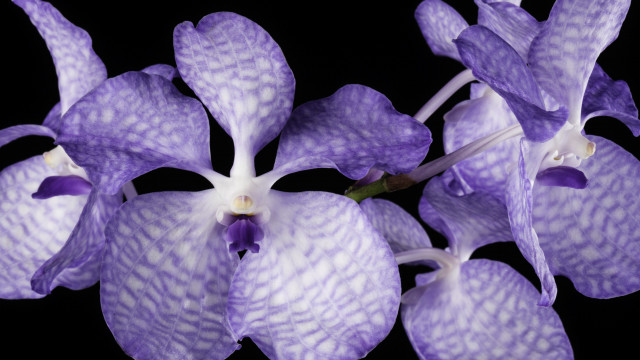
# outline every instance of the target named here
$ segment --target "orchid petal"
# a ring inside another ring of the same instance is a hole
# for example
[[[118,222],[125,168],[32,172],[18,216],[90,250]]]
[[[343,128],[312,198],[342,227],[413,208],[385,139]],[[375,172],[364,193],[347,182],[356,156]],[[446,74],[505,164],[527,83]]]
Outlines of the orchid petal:
[[[53,106],[46,116],[42,124],[42,125],[47,127],[52,130],[56,134],[58,135],[61,124],[61,105],[59,101],[57,104]]]
[[[528,62],[538,84],[548,93],[571,112],[572,116],[580,116],[580,110],[587,83],[598,56],[617,36],[630,4],[630,0],[558,0],[554,4],[548,19],[541,30],[532,43],[528,57]]]
[[[446,153],[450,153],[474,141],[516,124],[517,120],[502,97],[483,84],[479,84],[473,88],[485,88],[481,96],[463,102],[457,105],[444,116],[445,120],[443,139]],[[468,159],[462,161],[452,167],[457,177],[461,179],[474,190],[481,190],[501,200],[504,198],[505,184],[510,169],[517,161],[519,142],[518,138],[513,138],[499,143],[487,150]]]
[[[528,177],[527,165],[525,164],[526,140],[522,138],[519,163],[517,169],[514,169],[507,181],[506,196],[506,203],[513,236],[520,251],[525,258],[533,267],[541,282],[542,294],[538,305],[544,306],[548,306],[552,305],[557,294],[557,286],[550,270],[543,251],[540,246],[538,237],[533,227],[532,210],[532,182]]]
[[[212,172],[211,168],[208,121],[205,110],[197,100],[184,96],[167,80],[162,77],[138,72],[128,72],[105,82],[75,104],[65,116],[58,142],[75,162],[85,170],[94,186],[107,194],[115,194],[125,182],[159,167],[173,167],[205,174]]]
[[[552,167],[539,172],[536,176],[536,183],[545,186],[552,186],[567,187],[577,189],[583,189],[587,187],[588,183],[588,179],[583,172],[575,168],[568,166],[558,166]]]
[[[353,179],[359,179],[365,177],[370,169],[374,167],[392,174],[407,173],[419,165],[426,155],[431,141],[431,133],[425,126],[413,118],[396,111],[389,100],[382,94],[368,87],[360,85],[346,85],[329,97],[305,103],[294,110],[281,135],[273,172],[280,176],[297,171],[321,167],[330,167],[338,169],[343,175]]]
[[[92,41],[87,32],[71,23],[56,9],[49,3],[36,0],[12,0],[24,10],[45,41],[53,58],[57,73],[62,115],[79,99],[107,78],[106,67],[92,49]]]
[[[487,84],[504,98],[520,123],[527,138],[533,141],[540,142],[551,139],[560,128],[565,124],[567,117],[567,111],[563,108],[553,111],[546,111],[540,91],[533,76],[525,62],[511,46],[490,30],[485,27],[477,25],[464,30],[455,41],[464,64],[473,71],[474,76]]]
[[[267,32],[254,22],[237,14],[225,12],[209,14],[201,20],[195,29],[190,21],[179,24],[174,31],[174,45],[178,69],[183,79],[194,91],[206,106],[218,122],[233,139],[236,152],[246,152],[252,156],[278,135],[290,115],[293,103],[295,80],[280,48]]]
[[[35,199],[47,199],[55,196],[66,195],[88,195],[91,191],[92,185],[82,177],[74,175],[68,176],[51,176],[44,179],[38,188],[36,192],[31,195]]]
[[[179,76],[176,68],[172,66],[165,64],[157,64],[146,67],[141,71],[147,74],[152,75],[157,75],[162,77],[170,81]]]
[[[590,140],[597,143],[597,151],[593,156],[581,163],[580,167],[589,178],[589,185],[584,189],[579,190],[567,188],[545,187],[534,187],[534,200],[533,223],[546,258],[553,273],[566,276],[571,279],[578,291],[587,296],[598,298],[608,298],[625,295],[640,290],[640,205],[636,192],[640,186],[640,162],[631,154],[609,140],[594,136],[589,136]]]
[[[423,35],[433,53],[436,55],[447,56],[456,60],[460,61],[460,56],[456,47],[453,43],[453,39],[457,38],[461,31],[469,26],[462,16],[452,7],[440,0],[425,0],[420,3],[415,12],[415,17]]]
[[[402,321],[412,345],[421,359],[569,359],[573,358],[571,347],[559,316],[551,307],[542,307],[534,305],[539,293],[527,279],[502,262],[479,259],[462,263],[460,269],[452,269],[447,276],[427,284],[418,302],[402,305]]]
[[[75,289],[82,287],[73,283],[74,279],[78,279],[82,284],[91,285],[99,280],[99,266],[82,265],[90,260],[100,262],[105,242],[104,231],[107,221],[111,218],[122,202],[122,194],[110,195],[101,195],[94,189],[90,194],[78,221],[69,238],[62,248],[38,269],[31,280],[32,288],[37,292],[44,294],[50,293],[52,285],[59,274],[63,277],[58,281]],[[82,266],[90,269],[89,274],[82,276],[76,272],[72,279],[64,279],[64,271],[68,269],[72,270]]]
[[[420,223],[412,216],[399,206],[388,200],[367,198],[359,204],[361,208],[373,226],[387,241],[394,253],[410,250],[428,247],[433,247],[426,232]]]
[[[0,147],[5,145],[12,141],[21,137],[33,135],[42,136],[48,136],[55,139],[56,135],[51,129],[45,126],[37,125],[18,125],[5,128],[0,130]]]
[[[400,285],[397,265],[388,244],[368,222],[356,203],[342,196],[322,192],[284,193],[273,191],[269,193],[272,217],[265,225],[266,229],[259,253],[246,253],[234,276],[229,294],[229,322],[239,337],[249,336],[268,357],[287,359],[315,358],[354,359],[363,357],[386,336],[395,322],[400,298]]]
[[[31,194],[36,191],[41,181],[48,176],[54,175],[54,171],[46,165],[42,156],[36,156],[7,167],[0,174],[0,297],[13,299],[26,298],[34,298],[43,296],[32,290],[30,280],[34,272],[63,246],[75,225],[86,201],[87,196],[61,196],[43,200],[32,199]]]
[[[453,253],[461,259],[467,260],[472,252],[479,247],[496,242],[513,241],[506,208],[503,202],[488,194],[481,191],[477,191],[467,195],[456,196],[449,190],[445,181],[442,177],[435,177],[426,184],[420,203],[421,214],[431,214],[424,208],[427,202],[438,214],[438,219],[446,224],[448,231],[443,234],[448,236],[449,246]],[[430,224],[429,218],[423,218],[424,221]]]
[[[101,275],[101,303],[105,319],[115,338],[127,354],[138,359],[224,359],[238,347],[232,332],[227,328],[226,305],[229,283],[237,263],[237,255],[229,253],[222,235],[223,227],[215,221],[215,209],[220,200],[215,189],[197,193],[167,192],[141,195],[125,203],[109,223],[106,230],[107,241]]]
[[[534,38],[541,29],[541,24],[532,16],[529,13],[518,6],[507,2],[498,1],[491,2],[487,0],[474,0],[478,7],[478,24],[485,26],[491,30],[510,45],[523,59],[527,59],[529,48]]]
[[[613,81],[603,70],[597,63],[594,68],[588,83],[582,105],[582,112],[583,122],[595,116],[610,116],[618,119],[626,125],[632,132],[634,136],[640,136],[640,121],[638,118],[638,110],[633,99],[628,85],[623,81]]]
[[[457,241],[453,232],[449,227],[448,224],[438,211],[422,196],[420,200],[418,209],[420,217],[424,222],[436,231],[443,235],[448,241]],[[441,177],[441,181],[446,181],[450,180],[454,182],[453,175],[448,171]],[[443,180],[446,176],[447,180]],[[452,193],[451,196],[455,196]]]

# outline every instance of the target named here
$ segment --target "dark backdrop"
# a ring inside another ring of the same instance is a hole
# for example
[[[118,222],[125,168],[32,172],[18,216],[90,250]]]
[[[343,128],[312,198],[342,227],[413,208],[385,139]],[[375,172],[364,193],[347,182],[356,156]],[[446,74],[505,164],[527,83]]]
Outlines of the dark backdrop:
[[[88,31],[93,39],[94,49],[107,66],[110,77],[156,63],[174,64],[172,44],[172,27],[183,21],[196,22],[211,12],[232,11],[248,17],[266,29],[281,47],[297,79],[295,105],[326,96],[348,83],[360,83],[374,88],[389,97],[398,111],[413,114],[463,66],[452,60],[434,56],[428,48],[412,16],[419,0],[379,3],[368,1],[306,2],[286,3],[271,1],[176,1],[169,6],[153,1],[113,1],[51,1],[70,21]],[[58,288],[44,299],[16,301],[0,300],[0,358],[128,359],[113,339],[101,316],[97,285],[81,292]],[[53,64],[43,41],[22,10],[5,0],[0,4],[3,31],[4,89],[1,128],[22,123],[40,123],[48,111],[58,100],[57,82]],[[578,294],[567,279],[558,276],[559,294],[554,307],[562,319],[578,360],[601,357],[624,358],[637,351],[640,294],[609,300],[590,299]],[[626,80],[637,97],[640,91],[640,75],[636,68],[640,58],[633,50],[640,12],[637,6],[632,7],[619,37],[598,60],[612,78]],[[141,177],[134,182],[140,193],[164,190],[197,190],[209,187],[207,182],[198,176],[182,171],[161,169]],[[276,184],[277,188],[290,191],[315,190],[342,192],[351,183],[332,170],[318,170],[291,175]],[[0,149],[0,168],[51,149],[52,141],[28,136]],[[366,359],[412,359],[416,358],[399,321],[389,336]],[[640,158],[639,143],[624,126],[609,118],[599,118],[588,123],[587,131],[610,137]],[[477,251],[474,256],[497,259],[509,263],[538,286],[538,281],[530,267],[519,254],[514,244],[495,244]],[[227,174],[232,160],[232,143],[220,128],[212,121],[212,153],[214,169]],[[427,123],[435,138],[427,159],[442,156],[442,114],[469,95],[467,87],[451,99]],[[415,215],[422,186],[387,196]],[[525,0],[523,6],[539,20],[545,20],[553,2]],[[257,158],[258,173],[268,171],[272,167],[276,145],[272,143]],[[257,359],[263,356],[250,341],[244,340],[242,349],[233,354],[231,359]],[[472,0],[454,6],[473,24],[477,12]],[[403,291],[411,288],[416,270],[402,267]],[[438,235],[429,229],[434,245],[444,247],[447,243]]]

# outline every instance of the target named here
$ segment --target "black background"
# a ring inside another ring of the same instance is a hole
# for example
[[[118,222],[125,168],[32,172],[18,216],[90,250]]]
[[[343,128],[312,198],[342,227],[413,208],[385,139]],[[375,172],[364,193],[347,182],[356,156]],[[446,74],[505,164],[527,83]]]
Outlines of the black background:
[[[88,31],[92,37],[94,49],[106,65],[110,77],[156,63],[174,64],[172,44],[173,27],[183,21],[196,22],[213,11],[233,11],[252,19],[268,31],[282,49],[297,79],[295,105],[329,95],[347,83],[361,83],[384,93],[401,113],[413,114],[452,77],[464,68],[451,59],[434,56],[427,47],[413,16],[418,0],[381,3],[366,1],[341,2],[209,1],[181,1],[166,5],[153,1],[50,1],[70,21]],[[101,316],[97,285],[78,292],[57,287],[47,298],[35,300],[0,300],[0,358],[128,359],[112,337]],[[44,42],[21,9],[5,0],[0,6],[3,41],[3,90],[8,93],[3,99],[1,128],[19,124],[39,124],[58,99],[57,82],[54,67]],[[604,358],[626,358],[637,351],[640,317],[640,293],[609,300],[589,299],[577,293],[568,279],[557,277],[559,292],[554,307],[562,319],[577,359]],[[633,51],[637,44],[639,8],[632,6],[619,38],[599,57],[599,62],[612,78],[626,80],[637,97],[640,91],[639,55]],[[164,190],[198,190],[210,187],[204,178],[183,171],[160,169],[136,179],[135,184],[140,193]],[[351,184],[334,170],[315,170],[289,176],[277,183],[275,188],[288,191],[321,190],[340,193]],[[0,149],[0,168],[51,149],[52,141],[36,137],[25,137]],[[416,359],[399,320],[389,337],[368,355],[367,359]],[[639,143],[624,126],[611,118],[596,118],[588,124],[587,131],[613,139],[640,158]],[[530,266],[520,256],[514,244],[494,244],[477,251],[474,256],[501,260],[516,268],[538,286],[538,281]],[[214,169],[228,175],[233,157],[232,142],[212,120],[212,154]],[[435,136],[427,160],[442,156],[442,114],[469,95],[466,87],[445,104],[427,123]],[[422,185],[387,196],[415,214]],[[545,20],[553,2],[525,0],[523,6],[539,20]],[[276,146],[275,141],[259,154],[256,163],[258,173],[266,172],[272,167]],[[263,355],[250,341],[244,340],[242,349],[232,355],[230,359],[260,359]],[[471,0],[454,5],[472,25],[478,11]],[[411,288],[416,270],[402,267],[403,291]],[[434,232],[429,230],[434,245],[443,247],[447,244]]]

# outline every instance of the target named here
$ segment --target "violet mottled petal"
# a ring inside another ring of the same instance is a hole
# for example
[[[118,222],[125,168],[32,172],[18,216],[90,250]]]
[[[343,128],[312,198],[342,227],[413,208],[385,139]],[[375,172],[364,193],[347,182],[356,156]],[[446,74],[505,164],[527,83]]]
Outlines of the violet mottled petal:
[[[354,359],[363,357],[386,336],[395,322],[400,299],[400,285],[397,265],[388,244],[370,225],[356,203],[342,196],[322,192],[284,193],[273,191],[269,193],[270,220],[265,225],[265,236],[259,253],[246,253],[234,276],[229,294],[229,322],[239,337],[249,336],[269,358],[288,359]]]
[[[45,200],[32,199],[31,194],[36,191],[40,183],[45,177],[54,175],[54,171],[46,165],[42,156],[36,156],[7,167],[0,174],[0,297],[13,299],[26,298],[35,298],[43,296],[32,290],[30,282],[33,273],[62,247],[76,224],[86,200],[87,196],[60,196]]]
[[[573,167],[567,166],[558,166],[554,167],[551,167],[537,173],[536,178],[536,184],[544,186],[552,186],[567,187],[577,189],[583,189],[587,187],[588,183],[588,179],[583,172]]]
[[[79,176],[73,175],[67,176],[49,176],[42,181],[36,192],[31,195],[35,199],[47,199],[55,196],[66,195],[87,195],[91,192],[92,186],[87,180]]]
[[[506,2],[493,2],[486,0],[474,0],[478,7],[478,24],[485,26],[491,30],[513,47],[520,56],[526,60],[531,42],[540,30],[541,24],[525,10],[516,5]]]
[[[222,234],[223,227],[215,221],[215,210],[220,201],[215,189],[197,193],[167,192],[141,195],[125,203],[109,223],[106,230],[107,242],[101,276],[101,303],[104,317],[115,338],[126,353],[137,359],[223,359],[230,355],[238,346],[226,320],[226,306],[229,283],[237,264],[237,254],[230,254]]]
[[[57,104],[53,106],[46,116],[42,124],[42,125],[47,127],[51,129],[56,134],[58,135],[61,124],[61,105],[59,101]]]
[[[122,203],[122,194],[110,195],[101,195],[94,189],[90,194],[78,221],[69,238],[61,250],[45,262],[36,272],[31,280],[32,288],[37,292],[44,294],[50,293],[59,274],[61,278],[56,282],[63,282],[65,286],[77,289],[85,285],[91,285],[99,280],[99,267],[91,264],[83,264],[89,261],[101,262],[102,252],[105,242],[104,230],[107,222]],[[90,270],[83,276],[76,270],[72,276],[64,276],[67,269],[72,271],[80,267]],[[80,281],[80,284],[74,284],[74,281]]]
[[[129,72],[106,81],[74,105],[65,116],[57,143],[62,145],[74,162],[85,170],[93,184],[103,192],[114,195],[125,182],[159,167],[173,167],[201,173],[211,172],[208,119],[205,110],[197,100],[184,96],[167,80],[162,77],[138,72]]]
[[[409,338],[420,359],[553,359],[564,360],[573,358],[572,349],[559,317],[552,307],[540,307],[535,303],[540,294],[527,279],[502,262],[479,259],[464,262],[459,269],[454,269],[445,277],[429,283],[417,304],[402,304],[402,321]]]
[[[445,152],[450,153],[473,141],[492,134],[513,125],[517,124],[516,118],[503,98],[485,84],[474,84],[473,88],[480,96],[458,104],[444,116],[445,122],[443,137]],[[499,143],[489,149],[470,158],[462,161],[452,167],[457,177],[474,190],[481,190],[492,195],[498,199],[502,200],[504,195],[506,179],[511,168],[516,164],[519,147],[519,138],[512,138]],[[477,88],[485,88],[481,93]]]
[[[490,30],[485,27],[477,25],[470,27],[463,31],[455,41],[464,64],[473,71],[474,76],[487,84],[504,98],[520,123],[527,138],[533,141],[542,142],[551,139],[567,120],[567,111],[563,108],[553,111],[546,111],[540,91],[533,76],[525,62],[511,46]]]
[[[208,15],[201,20],[195,29],[190,21],[179,24],[174,30],[174,47],[178,69],[183,79],[194,91],[207,107],[218,122],[233,139],[236,151],[249,152],[252,156],[278,135],[290,114],[293,104],[295,80],[280,48],[267,32],[251,20],[233,13],[221,12]]]
[[[426,232],[420,223],[412,216],[399,206],[389,200],[368,198],[360,202],[360,207],[372,225],[387,241],[394,253],[410,250],[433,247]]]
[[[382,94],[366,86],[353,84],[344,86],[329,97],[305,103],[295,109],[281,134],[274,168],[275,173],[285,174],[303,170],[321,167],[332,167],[337,169],[344,175],[353,179],[363,178],[370,169],[374,167],[392,174],[407,173],[419,165],[426,155],[431,141],[431,133],[425,126],[410,116],[397,112],[387,98]]]
[[[552,96],[574,116],[580,116],[581,103],[587,83],[598,56],[617,36],[630,4],[630,0],[558,0],[554,4],[549,16],[542,29],[532,43],[528,57],[528,63],[540,87]]]
[[[417,8],[415,12],[415,17],[423,35],[433,53],[437,55],[447,56],[456,60],[460,61],[460,57],[457,49],[453,43],[453,39],[457,38],[461,31],[469,26],[462,16],[453,8],[441,0],[424,0]]]
[[[522,254],[533,267],[541,282],[542,294],[538,305],[544,306],[548,306],[552,305],[557,294],[557,287],[555,281],[547,263],[544,253],[540,246],[537,234],[533,227],[532,210],[532,181],[527,177],[527,173],[525,161],[526,147],[525,139],[522,139],[519,163],[517,168],[513,170],[507,181],[506,196],[506,201],[512,233],[516,243]]]
[[[633,99],[628,85],[623,80],[614,81],[608,76],[598,64],[596,64],[589,79],[582,105],[582,117],[584,121],[596,116],[608,116],[616,118],[624,123],[632,132],[634,136],[640,136],[640,121],[638,118],[638,110]]]
[[[450,250],[461,259],[468,259],[472,252],[479,247],[496,242],[513,241],[506,208],[501,200],[481,191],[477,191],[467,195],[457,196],[449,191],[443,177],[435,177],[427,183],[420,201],[420,214],[430,214],[425,207],[427,203],[438,215],[435,220],[445,222],[447,229],[444,234],[448,237]],[[429,225],[433,215],[428,215],[430,217],[422,219]]]
[[[146,67],[141,71],[147,74],[152,75],[157,75],[165,78],[170,81],[179,76],[176,68],[172,66],[165,64],[157,64]]]
[[[92,49],[92,41],[87,32],[71,23],[65,18],[51,4],[37,0],[12,0],[25,11],[45,41],[54,61],[58,78],[58,85],[60,94],[61,110],[62,115],[79,99],[107,78],[106,67]]]
[[[5,145],[12,141],[21,137],[33,135],[42,136],[48,136],[55,139],[56,135],[51,129],[45,126],[37,125],[18,125],[5,128],[0,130],[0,147]]]
[[[589,185],[583,190],[534,186],[534,201],[533,222],[542,248],[553,273],[566,276],[571,279],[578,291],[587,296],[598,298],[608,298],[625,295],[640,290],[640,202],[636,193],[640,187],[640,162],[631,154],[609,140],[590,135],[589,139],[597,144],[597,151],[593,156],[583,161],[579,167],[590,179]]]

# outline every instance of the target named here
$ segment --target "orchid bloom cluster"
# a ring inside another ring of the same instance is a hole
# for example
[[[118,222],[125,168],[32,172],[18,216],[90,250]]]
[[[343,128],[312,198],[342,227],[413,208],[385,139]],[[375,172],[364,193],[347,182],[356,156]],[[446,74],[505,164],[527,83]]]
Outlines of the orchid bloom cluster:
[[[362,359],[387,337],[398,318],[419,359],[573,359],[572,347],[560,317],[551,305],[560,297],[554,275],[564,275],[584,297],[607,299],[640,291],[640,203],[634,196],[640,181],[639,159],[610,140],[584,132],[586,121],[598,116],[617,118],[636,136],[640,135],[638,112],[626,82],[612,80],[595,60],[617,38],[631,0],[557,0],[545,21],[538,21],[515,1],[477,0],[477,25],[470,25],[452,6],[441,0],[424,0],[415,11],[415,19],[432,53],[453,59],[466,67],[412,116],[397,111],[385,95],[365,85],[347,84],[327,97],[294,106],[295,79],[284,52],[266,30],[248,18],[232,12],[206,13],[196,25],[186,20],[175,27],[172,40],[176,66],[157,64],[108,78],[105,66],[93,50],[91,38],[46,1],[13,0],[27,15],[49,48],[58,77],[59,101],[40,125],[16,125],[0,130],[0,147],[29,134],[54,138],[55,148],[2,169],[0,176],[0,298],[23,299],[43,297],[59,286],[77,290],[100,283],[100,303],[104,320],[123,352],[135,359],[226,359],[248,338],[270,359]],[[209,190],[137,193],[132,181],[161,167],[195,173],[210,184]],[[284,192],[273,188],[280,179],[310,169],[334,169],[354,184],[342,194],[322,191]],[[424,123],[456,92],[471,82],[470,97],[444,114],[443,141],[446,155],[423,163],[433,139]],[[498,242],[514,242],[539,279],[533,282],[503,262],[473,257],[477,249]],[[220,126],[231,139],[234,161],[228,173],[215,170],[210,126]],[[398,205],[390,192],[414,186],[425,188],[411,210]],[[277,150],[271,171],[256,171],[256,156],[277,138]],[[416,210],[428,227],[446,238],[448,247],[435,247],[421,222],[409,213]],[[420,272],[415,278],[401,283],[400,268]]]

